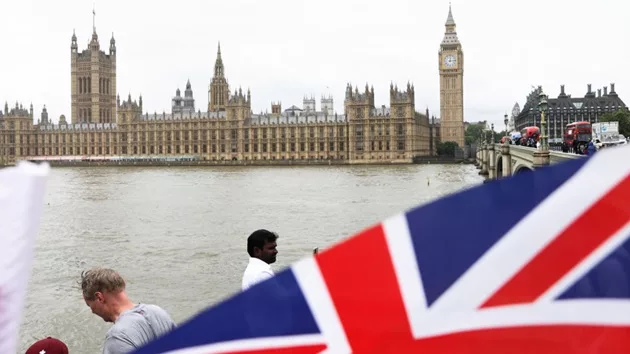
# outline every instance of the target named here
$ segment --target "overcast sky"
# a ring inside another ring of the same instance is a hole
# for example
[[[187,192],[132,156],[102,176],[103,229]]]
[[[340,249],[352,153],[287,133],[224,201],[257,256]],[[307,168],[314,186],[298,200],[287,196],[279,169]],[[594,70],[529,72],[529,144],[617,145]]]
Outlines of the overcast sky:
[[[270,101],[281,100],[284,109],[293,104],[301,106],[304,94],[315,94],[319,105],[320,94],[329,93],[335,97],[335,109],[342,114],[345,85],[349,82],[363,88],[366,82],[374,86],[376,105],[388,104],[389,81],[404,87],[409,79],[416,86],[416,109],[423,112],[427,106],[432,114],[439,115],[438,52],[448,12],[449,1],[389,0],[385,1],[333,0],[304,1],[300,0],[214,0],[142,1],[96,0],[96,27],[101,45],[106,51],[113,31],[117,46],[117,89],[122,97],[143,95],[145,111],[170,112],[171,99],[178,87],[183,91],[187,78],[192,82],[197,109],[206,110],[208,101],[208,86],[212,76],[218,40],[221,44],[226,73],[232,89],[239,85],[252,90],[252,111],[270,110]],[[521,105],[533,85],[541,85],[550,96],[556,97],[563,83],[568,95],[583,96],[589,82],[595,90],[613,82],[620,97],[630,104],[630,2],[626,0],[601,0],[597,2],[582,0],[453,0],[452,5],[459,38],[463,45],[465,58],[464,91],[464,116],[466,121],[490,120],[502,126],[503,116],[518,101]],[[72,32],[75,28],[80,51],[86,48],[92,32],[92,1],[67,1],[1,0],[0,41],[2,45],[0,101],[34,103],[37,118],[44,103],[55,122],[61,113],[70,116],[70,48]]]

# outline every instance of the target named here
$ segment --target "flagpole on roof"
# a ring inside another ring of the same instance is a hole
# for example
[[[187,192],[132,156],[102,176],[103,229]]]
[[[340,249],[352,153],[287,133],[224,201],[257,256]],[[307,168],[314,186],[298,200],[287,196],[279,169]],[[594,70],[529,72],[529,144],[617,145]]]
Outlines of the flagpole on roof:
[[[93,32],[96,33],[95,26],[95,5],[93,2]]]

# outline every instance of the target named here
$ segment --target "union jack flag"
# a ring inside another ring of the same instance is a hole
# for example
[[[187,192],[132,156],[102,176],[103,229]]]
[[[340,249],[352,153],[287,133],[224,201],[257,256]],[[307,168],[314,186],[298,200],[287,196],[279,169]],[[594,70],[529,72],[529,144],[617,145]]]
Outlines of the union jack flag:
[[[551,166],[537,171],[486,184],[438,200],[388,219],[323,252],[300,261],[274,277],[201,313],[172,332],[139,349],[135,354],[265,353],[511,353],[630,353],[630,146],[600,151],[592,157]]]

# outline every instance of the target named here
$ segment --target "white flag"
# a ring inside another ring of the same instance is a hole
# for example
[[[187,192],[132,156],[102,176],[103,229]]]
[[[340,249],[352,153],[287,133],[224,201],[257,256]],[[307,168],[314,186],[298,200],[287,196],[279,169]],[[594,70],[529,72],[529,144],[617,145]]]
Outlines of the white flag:
[[[45,190],[45,184],[50,168],[47,164],[43,165],[38,165],[27,162],[20,162],[17,166],[0,169],[0,353],[17,353],[18,332],[22,317],[27,287],[30,275],[36,236],[39,226]]]

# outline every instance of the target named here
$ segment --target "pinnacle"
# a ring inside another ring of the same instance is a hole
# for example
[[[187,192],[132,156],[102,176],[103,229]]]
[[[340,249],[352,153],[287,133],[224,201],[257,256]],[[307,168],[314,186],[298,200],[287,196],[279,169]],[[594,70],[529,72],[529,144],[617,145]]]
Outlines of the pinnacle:
[[[446,23],[447,27],[449,25],[455,25],[455,22],[453,17],[452,12],[451,4],[449,2],[449,11]]]

